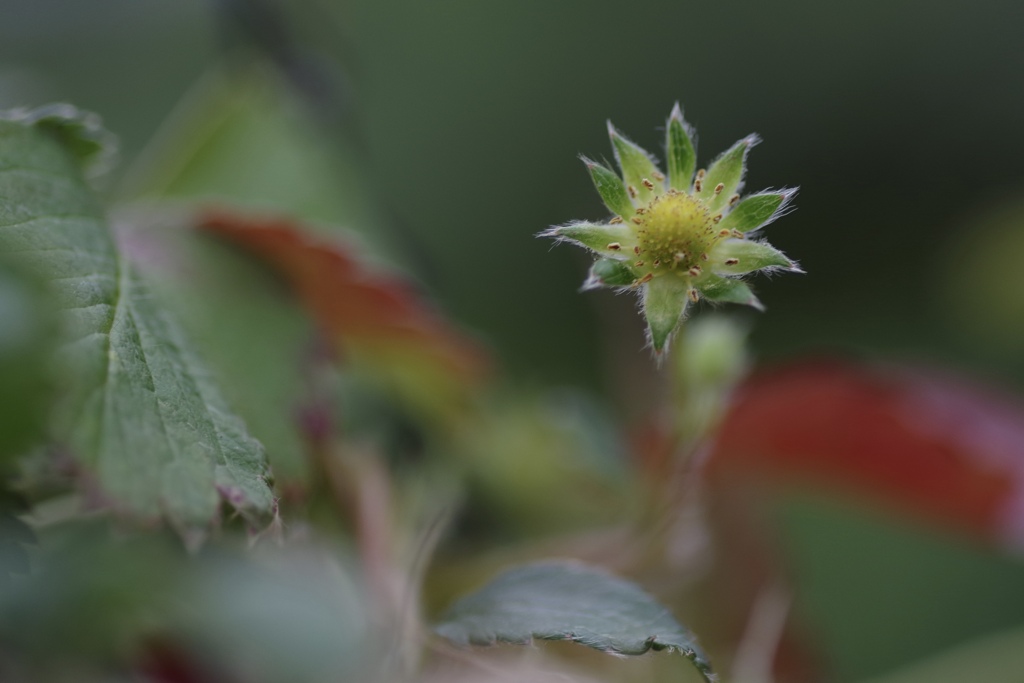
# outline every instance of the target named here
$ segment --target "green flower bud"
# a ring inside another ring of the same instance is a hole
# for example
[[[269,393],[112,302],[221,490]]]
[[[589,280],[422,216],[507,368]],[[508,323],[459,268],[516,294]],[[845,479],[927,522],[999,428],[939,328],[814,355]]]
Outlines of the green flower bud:
[[[660,356],[686,316],[688,307],[702,298],[712,302],[738,303],[763,308],[747,284],[736,278],[747,273],[769,269],[801,272],[797,264],[763,240],[751,240],[751,235],[786,212],[796,190],[765,191],[742,199],[738,193],[742,189],[747,153],[759,140],[754,134],[741,140],[715,160],[707,170],[696,171],[696,156],[691,127],[684,121],[678,102],[671,112],[666,129],[667,175],[661,172],[652,156],[608,124],[609,135],[621,175],[590,159],[582,158],[604,203],[615,215],[605,223],[576,222],[547,229],[540,236],[571,242],[589,250],[599,257],[582,288],[587,289],[606,287],[636,290],[641,298],[650,344]]]

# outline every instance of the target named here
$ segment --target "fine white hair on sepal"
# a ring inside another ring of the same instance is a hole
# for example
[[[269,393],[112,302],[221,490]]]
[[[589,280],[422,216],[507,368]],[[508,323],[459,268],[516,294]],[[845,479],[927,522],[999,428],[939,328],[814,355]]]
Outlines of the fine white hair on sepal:
[[[799,191],[799,187],[785,188],[777,189],[770,188],[743,196],[736,205],[729,206],[726,215],[732,212],[738,204],[755,197],[773,195],[782,195],[782,201],[770,217],[757,227],[746,232],[747,236],[758,232],[776,221],[780,218],[789,214],[796,210],[796,206],[793,201]]]

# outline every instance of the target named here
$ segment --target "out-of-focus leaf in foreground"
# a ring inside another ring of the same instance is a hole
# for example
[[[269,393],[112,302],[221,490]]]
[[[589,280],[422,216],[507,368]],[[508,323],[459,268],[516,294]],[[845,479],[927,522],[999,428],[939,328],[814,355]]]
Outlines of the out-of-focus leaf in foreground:
[[[376,664],[362,591],[349,567],[328,549],[295,543],[286,549],[266,545],[244,554],[224,547],[188,557],[172,539],[156,534],[113,539],[104,525],[76,525],[46,531],[31,574],[0,586],[0,680],[91,680],[86,675],[145,669],[152,675],[142,677],[137,670],[130,680],[250,681],[254,683],[277,683],[367,680],[365,669]],[[154,670],[196,671],[194,678],[159,677]]]
[[[216,522],[221,497],[253,521],[271,516],[274,503],[267,480],[268,472],[262,447],[248,435],[242,422],[232,414],[179,329],[151,299],[145,284],[117,253],[100,206],[83,181],[74,155],[50,129],[21,121],[0,121],[0,250],[32,269],[52,285],[62,316],[65,338],[60,357],[64,395],[55,422],[55,438],[66,443],[85,467],[84,479],[95,480],[111,506],[146,520],[163,516],[189,537]]]
[[[709,464],[709,474],[720,484],[751,482],[762,488],[766,477],[783,482],[810,482],[847,492],[950,529],[981,536],[1018,549],[1024,545],[1024,510],[1019,506],[1024,492],[1024,406],[1012,398],[950,376],[895,367],[872,367],[818,362],[783,368],[756,376],[740,389],[722,428]]]
[[[637,655],[653,650],[678,651],[688,657],[707,682],[715,679],[709,661],[690,633],[678,623],[668,610],[634,584],[596,569],[569,562],[549,562],[524,566],[507,571],[478,591],[457,601],[434,629],[442,636],[458,644],[489,645],[499,643],[527,644],[535,639],[571,641],[614,654]]]
[[[487,361],[481,349],[450,326],[409,284],[395,276],[372,271],[343,249],[308,237],[301,226],[285,220],[259,220],[222,212],[208,212],[201,220],[201,228],[254,254],[283,277],[341,353],[348,368],[377,376],[417,407],[427,411],[443,411],[464,399],[467,390],[477,386],[487,374]]]

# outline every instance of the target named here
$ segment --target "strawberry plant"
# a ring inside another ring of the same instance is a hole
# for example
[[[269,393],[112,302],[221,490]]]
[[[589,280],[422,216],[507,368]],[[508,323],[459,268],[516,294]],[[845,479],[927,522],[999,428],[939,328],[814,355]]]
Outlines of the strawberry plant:
[[[504,365],[497,347],[461,325],[417,278],[417,266],[369,228],[380,218],[361,181],[337,161],[274,69],[209,75],[138,158],[117,159],[116,141],[96,116],[66,105],[10,110],[0,116],[0,658],[0,680],[202,682],[560,680],[810,681],[827,677],[816,647],[791,609],[798,585],[780,559],[765,513],[770,492],[797,484],[874,501],[898,514],[999,546],[1018,544],[1019,464],[1012,456],[1024,419],[1014,402],[933,374],[887,373],[854,362],[807,363],[753,373],[747,322],[707,309],[728,302],[763,309],[745,275],[802,270],[760,234],[791,209],[794,188],[743,194],[751,134],[698,170],[694,133],[676,104],[665,123],[665,166],[608,124],[617,167],[582,158],[610,219],[559,224],[539,236],[584,247],[593,259],[582,287],[638,295],[652,360],[638,347],[631,355],[650,374],[636,381],[648,401],[630,415],[625,400],[602,402],[583,389],[534,388]],[[505,283],[467,276],[459,285],[495,289]],[[483,232],[471,251],[496,255]],[[984,661],[989,650],[980,646],[962,661]]]

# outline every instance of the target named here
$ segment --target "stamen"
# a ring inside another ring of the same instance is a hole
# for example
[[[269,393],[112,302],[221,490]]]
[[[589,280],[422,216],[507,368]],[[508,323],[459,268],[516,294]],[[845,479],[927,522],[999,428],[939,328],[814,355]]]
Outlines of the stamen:
[[[645,178],[642,179],[642,183],[648,190],[652,190],[654,189],[654,185],[649,179]]]
[[[730,198],[728,203],[730,207],[735,205],[735,204],[739,202],[740,198],[740,194],[735,194]]]
[[[621,249],[621,244],[618,242],[612,242],[607,245],[607,248],[610,250],[617,251]]]
[[[630,197],[635,199],[637,196],[637,191],[635,187],[631,185],[630,184],[627,188]]]
[[[719,195],[723,191],[725,187],[723,183],[718,183],[720,184],[717,184],[714,190],[715,195]]]
[[[703,270],[698,266],[693,266],[688,271],[691,276],[696,277],[700,276]]]
[[[609,222],[609,224],[620,224],[624,221],[623,220],[620,216],[614,216]]]
[[[694,289],[688,290],[688,295],[690,299],[693,303],[697,303],[699,300],[699,293]]]
[[[739,263],[739,259],[737,258],[729,258],[724,261],[724,265],[731,266],[738,265]]]

